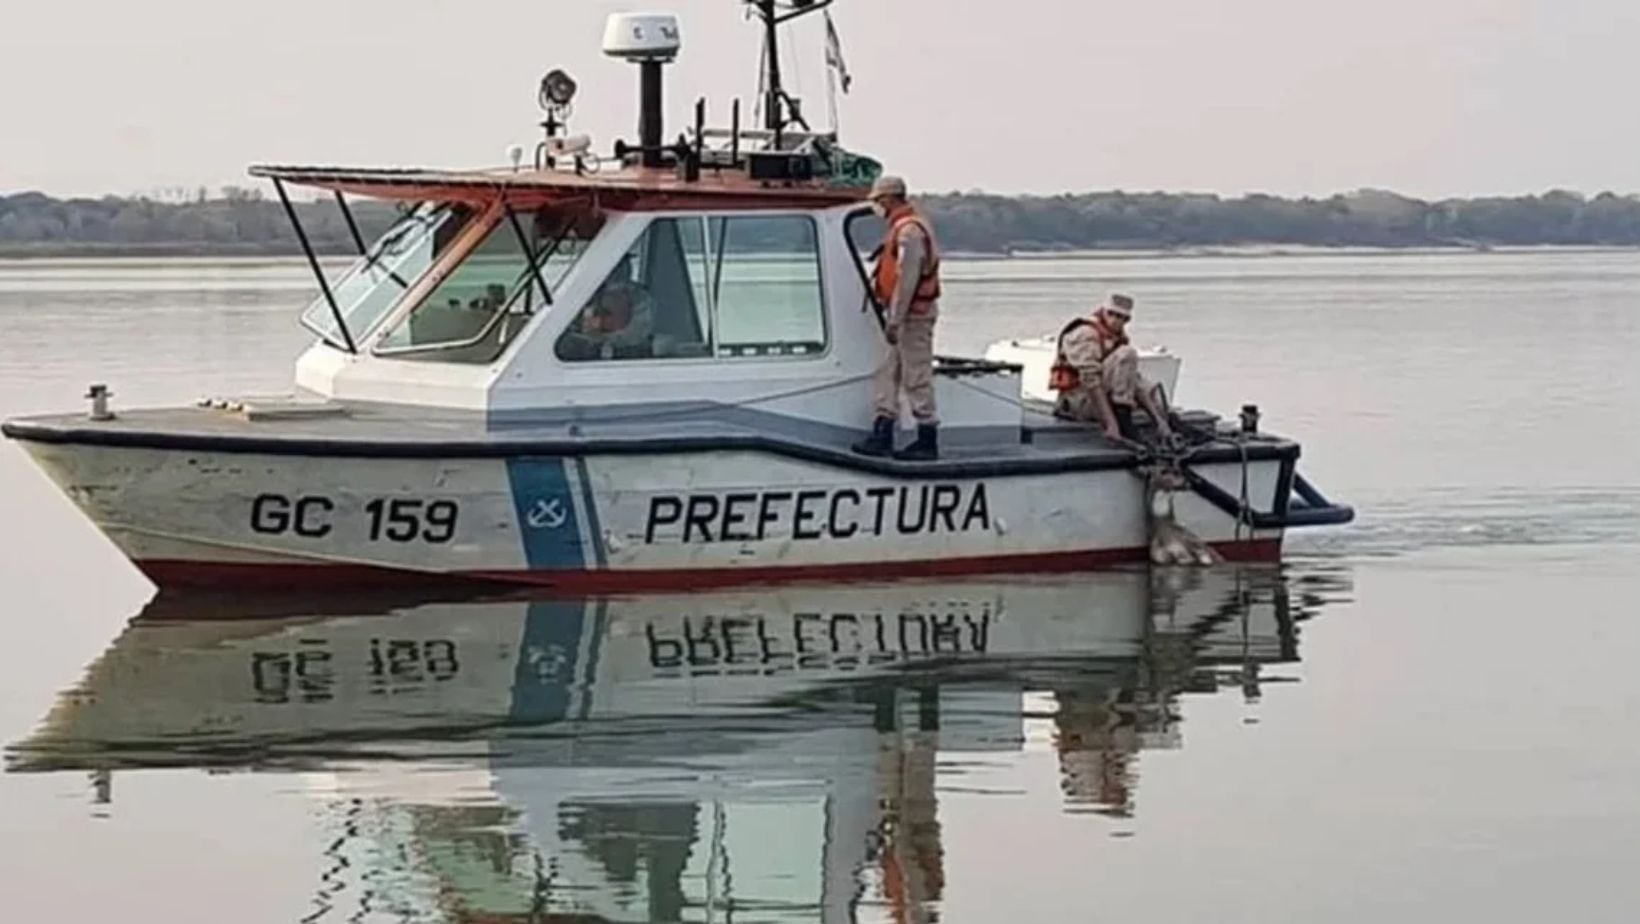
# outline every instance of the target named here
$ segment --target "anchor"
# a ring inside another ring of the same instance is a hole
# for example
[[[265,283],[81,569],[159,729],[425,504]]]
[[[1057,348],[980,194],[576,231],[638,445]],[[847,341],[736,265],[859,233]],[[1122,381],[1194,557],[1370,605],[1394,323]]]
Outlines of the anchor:
[[[564,525],[568,517],[560,498],[539,499],[528,514],[526,520],[529,526],[534,529],[556,529]]]

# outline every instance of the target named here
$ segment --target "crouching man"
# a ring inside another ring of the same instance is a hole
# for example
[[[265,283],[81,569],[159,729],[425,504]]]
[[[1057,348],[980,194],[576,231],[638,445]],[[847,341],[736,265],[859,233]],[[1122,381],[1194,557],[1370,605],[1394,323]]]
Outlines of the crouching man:
[[[1129,341],[1125,330],[1132,317],[1134,303],[1132,297],[1114,293],[1091,317],[1074,319],[1061,331],[1050,386],[1061,393],[1057,409],[1062,416],[1100,423],[1107,438],[1133,440],[1138,437],[1133,417],[1136,404],[1146,409],[1164,439],[1171,435],[1166,409],[1156,399],[1154,387],[1139,374],[1139,354]]]

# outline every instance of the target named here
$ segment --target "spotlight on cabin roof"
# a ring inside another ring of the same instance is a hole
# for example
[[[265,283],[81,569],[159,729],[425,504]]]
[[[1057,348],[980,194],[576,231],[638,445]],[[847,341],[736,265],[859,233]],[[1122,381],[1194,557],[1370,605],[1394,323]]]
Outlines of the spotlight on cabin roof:
[[[630,61],[652,61],[669,62],[675,58],[681,47],[681,34],[677,16],[669,13],[615,13],[607,18],[603,42],[603,51],[607,56]]]
[[[554,69],[543,77],[540,87],[539,98],[542,109],[552,107],[567,107],[571,102],[577,90],[577,84],[563,69]]]

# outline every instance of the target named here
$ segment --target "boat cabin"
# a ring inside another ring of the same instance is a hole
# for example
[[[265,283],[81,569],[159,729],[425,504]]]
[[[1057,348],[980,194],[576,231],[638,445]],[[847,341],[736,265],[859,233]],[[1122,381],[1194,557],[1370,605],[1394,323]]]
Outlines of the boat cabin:
[[[612,155],[595,155],[590,137],[566,134],[576,83],[559,69],[546,74],[540,88],[544,135],[529,165],[515,147],[510,168],[469,171],[258,166],[250,173],[271,180],[318,277],[321,294],[301,318],[317,340],[297,364],[296,387],[324,399],[483,411],[492,418],[514,419],[601,407],[695,404],[755,410],[852,429],[868,427],[871,417],[871,378],[885,351],[880,310],[870,294],[869,262],[884,230],[863,199],[880,165],[839,145],[834,133],[813,132],[781,85],[777,58],[764,55],[763,128],[742,128],[737,99],[727,129],[707,128],[705,99],[696,102],[692,131],[663,143],[662,72],[682,47],[676,18],[668,14],[615,14],[606,25],[604,52],[640,67],[639,144],[614,141]],[[940,360],[936,392],[949,441],[980,429],[1021,427],[1019,367],[1009,362]],[[360,254],[354,265],[334,283],[326,279],[286,190],[292,184],[331,192]],[[398,218],[374,244],[366,245],[348,196],[392,202]],[[763,21],[767,49],[779,25],[830,4],[786,8],[764,0],[750,5]]]
[[[866,187],[815,180],[759,181],[736,169],[684,180],[663,169],[635,165],[600,177],[549,169],[466,172],[353,170],[266,166],[251,171],[273,181],[288,203],[287,183],[328,189],[356,229],[348,195],[394,202],[399,217],[335,283],[321,278],[322,292],[301,317],[317,340],[297,364],[296,386],[324,399],[481,410],[506,419],[577,407],[698,403],[743,407],[847,427],[865,427],[871,418],[871,377],[885,349],[879,311],[869,292],[869,260],[883,226],[862,201]],[[942,360],[937,389],[948,431],[1020,425],[1020,371],[1010,364]]]

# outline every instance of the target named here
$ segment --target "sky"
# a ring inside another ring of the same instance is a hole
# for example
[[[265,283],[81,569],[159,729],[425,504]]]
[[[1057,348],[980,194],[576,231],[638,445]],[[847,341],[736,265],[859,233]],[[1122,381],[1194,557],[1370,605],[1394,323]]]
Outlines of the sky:
[[[833,9],[854,86],[839,102],[842,142],[880,159],[917,189],[1044,193],[1108,189],[1323,195],[1373,186],[1425,198],[1551,190],[1640,192],[1640,127],[1629,98],[1640,80],[1640,3],[1633,0],[1155,0],[839,0]],[[4,0],[0,16],[0,193],[35,189],[59,195],[150,194],[171,187],[254,185],[243,169],[258,162],[471,167],[504,163],[509,144],[532,146],[538,135],[535,87],[546,69],[564,66],[581,84],[572,126],[606,152],[616,137],[636,138],[636,69],[599,54],[603,19],[617,10],[666,9],[682,17],[683,51],[668,73],[668,138],[683,128],[695,98],[708,95],[714,122],[726,123],[730,99],[754,96],[760,36],[737,0],[464,0],[280,0],[271,4],[189,0]],[[794,30],[784,51],[797,57],[793,85],[812,121],[828,122],[818,19]]]

